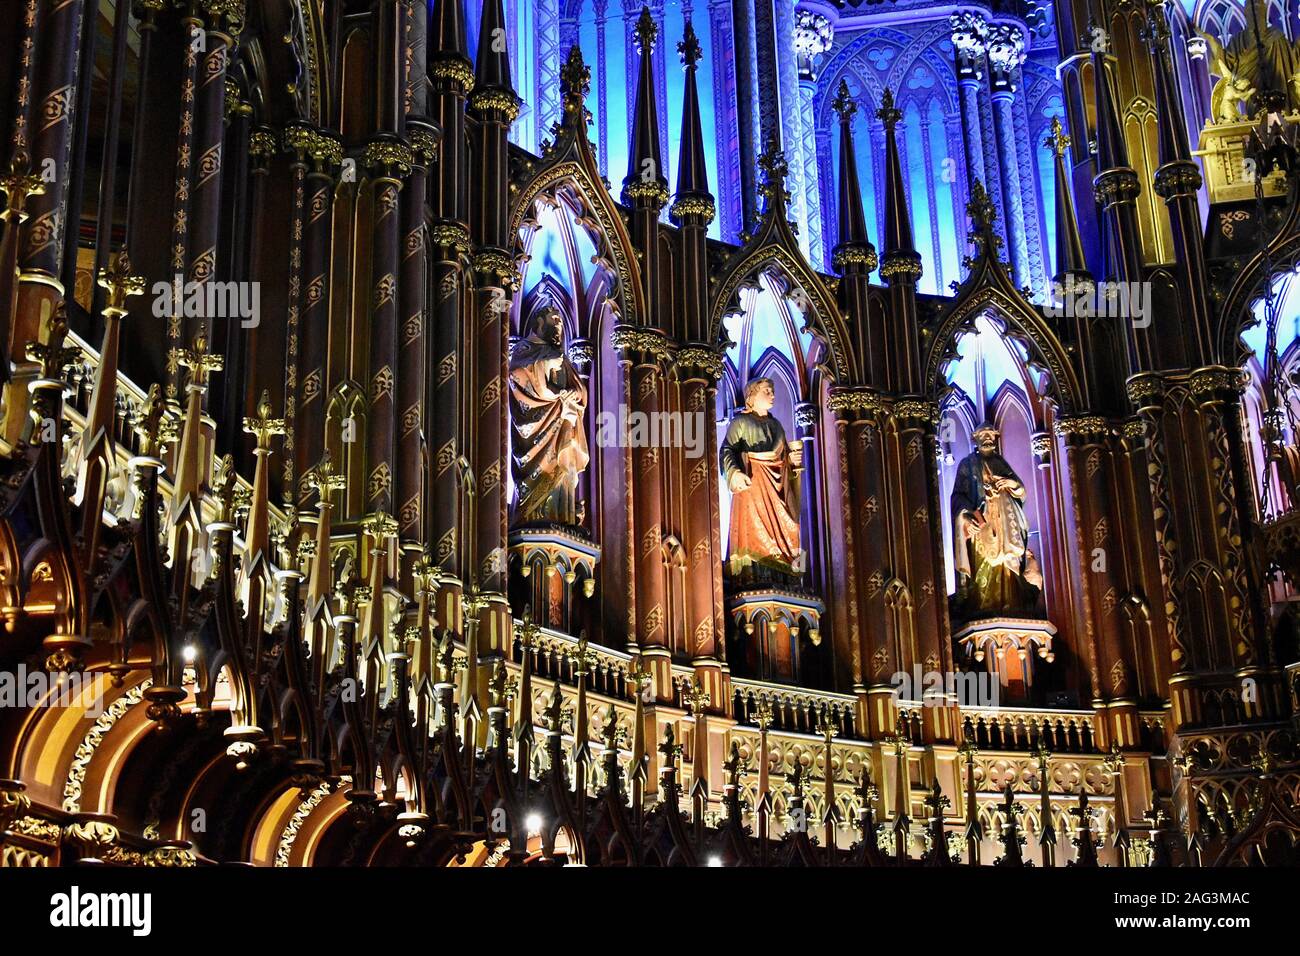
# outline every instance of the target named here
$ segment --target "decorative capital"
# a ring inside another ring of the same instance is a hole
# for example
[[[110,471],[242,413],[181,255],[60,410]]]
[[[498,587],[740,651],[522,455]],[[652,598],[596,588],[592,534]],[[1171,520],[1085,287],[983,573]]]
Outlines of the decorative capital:
[[[473,90],[475,85],[475,78],[472,66],[463,56],[456,54],[444,54],[429,58],[428,71],[431,78],[446,83],[458,84],[465,93]]]
[[[999,89],[1014,90],[1015,86],[1013,80],[1014,72],[1025,59],[1024,36],[1018,27],[1008,23],[994,25],[990,30],[987,51],[995,91]]]
[[[795,21],[793,45],[796,56],[800,79],[815,80],[816,59],[831,49],[834,35],[830,20],[825,16],[810,10],[800,9],[795,11]]]
[[[675,221],[680,223],[689,216],[698,219],[706,226],[713,221],[716,215],[716,206],[712,198],[705,194],[680,195],[673,203],[670,209],[670,214]]]
[[[517,95],[510,90],[494,88],[483,88],[475,91],[471,96],[469,103],[471,109],[478,113],[483,114],[494,112],[501,114],[501,119],[508,124],[512,124],[518,117],[521,110],[521,101]]]
[[[277,138],[274,132],[267,128],[261,128],[253,131],[250,135],[248,148],[250,156],[263,161],[268,160],[274,156],[278,150]]]
[[[377,175],[398,178],[409,175],[413,159],[411,147],[397,137],[389,136],[382,136],[374,139],[366,145],[363,155],[363,164]]]
[[[951,16],[949,20],[958,74],[962,79],[981,79],[983,75],[982,63],[985,52],[989,26],[982,16],[974,12],[964,11]]]
[[[835,270],[841,274],[845,273],[849,267],[855,265],[863,267],[864,272],[869,273],[875,270],[878,264],[877,252],[871,242],[863,244],[849,244],[839,245],[833,250],[832,261]]]

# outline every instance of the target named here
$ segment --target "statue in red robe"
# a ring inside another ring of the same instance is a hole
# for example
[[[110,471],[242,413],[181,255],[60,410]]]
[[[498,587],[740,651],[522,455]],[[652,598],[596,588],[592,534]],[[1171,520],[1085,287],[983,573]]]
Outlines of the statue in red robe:
[[[721,473],[731,494],[728,558],[732,576],[749,575],[756,566],[786,574],[799,574],[805,568],[800,544],[798,471],[802,466],[802,444],[788,444],[782,424],[770,414],[775,398],[773,382],[767,378],[751,379],[745,390],[745,406],[730,423],[720,449]]]

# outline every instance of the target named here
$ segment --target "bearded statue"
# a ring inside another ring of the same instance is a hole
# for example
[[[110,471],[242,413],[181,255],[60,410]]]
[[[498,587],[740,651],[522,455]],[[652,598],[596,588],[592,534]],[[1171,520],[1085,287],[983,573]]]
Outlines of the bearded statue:
[[[546,307],[533,314],[526,334],[511,350],[508,381],[511,419],[511,462],[516,495],[513,511],[515,523],[552,522],[569,525],[577,524],[577,479],[590,461],[584,423],[588,391],[565,353],[562,315],[553,307]]]
[[[1029,531],[1024,508],[1026,486],[999,451],[1000,433],[987,423],[974,431],[975,449],[959,463],[951,499],[954,556],[958,582],[954,611],[965,618],[1025,614],[1031,612],[1038,600],[1042,583],[1041,567],[1027,544]]]

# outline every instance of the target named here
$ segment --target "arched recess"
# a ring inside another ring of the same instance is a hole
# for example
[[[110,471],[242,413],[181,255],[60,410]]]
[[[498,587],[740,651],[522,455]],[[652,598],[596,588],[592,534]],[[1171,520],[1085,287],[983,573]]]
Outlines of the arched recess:
[[[621,217],[605,190],[591,178],[589,148],[572,147],[573,157],[546,168],[518,192],[511,216],[519,283],[510,308],[512,342],[528,332],[534,317],[544,308],[554,306],[562,315],[566,351],[588,391],[585,428],[592,459],[579,479],[578,500],[583,531],[600,547],[602,556],[596,570],[601,587],[597,607],[604,623],[590,622],[595,640],[605,631],[620,644],[626,627],[626,611],[620,604],[628,578],[625,566],[629,529],[626,505],[627,475],[623,454],[594,452],[607,415],[617,416],[627,401],[624,369],[612,344],[616,326],[640,324],[645,317],[643,290],[635,256]],[[511,511],[516,503],[513,475],[506,476]]]
[[[1040,377],[1060,415],[1065,416],[1083,411],[1080,380],[1064,345],[1043,316],[1016,293],[981,281],[973,271],[935,331],[925,360],[924,377],[929,393],[939,398],[946,391],[945,368],[958,357],[957,342],[962,335],[973,330],[978,319],[986,315],[999,321],[1001,335],[1018,343],[1025,351],[1027,368]]]
[[[1024,300],[1001,265],[994,265],[987,254],[979,255],[949,310],[940,319],[926,356],[923,382],[941,406],[939,474],[947,593],[954,587],[951,493],[958,464],[972,449],[971,432],[987,418],[1003,431],[1003,454],[1026,486],[1030,544],[1043,575],[1044,609],[1066,647],[1080,647],[1072,560],[1067,546],[1073,519],[1067,504],[1071,499],[1069,477],[1052,436],[1056,420],[1084,411],[1082,387],[1066,348],[1044,317]],[[1039,695],[1072,683],[1075,678],[1063,669],[1047,683],[1035,679],[1034,692]],[[975,223],[984,243],[990,241],[990,223]]]
[[[537,201],[556,203],[556,192],[567,191],[583,212],[582,218],[591,220],[594,226],[590,233],[599,239],[596,252],[617,280],[610,292],[610,302],[622,324],[641,325],[646,313],[643,286],[631,240],[620,213],[600,181],[588,149],[579,151],[584,156],[545,165],[526,183],[522,185],[512,201],[510,221],[511,234],[519,238],[526,223],[534,214]],[[526,252],[517,245],[516,255]]]

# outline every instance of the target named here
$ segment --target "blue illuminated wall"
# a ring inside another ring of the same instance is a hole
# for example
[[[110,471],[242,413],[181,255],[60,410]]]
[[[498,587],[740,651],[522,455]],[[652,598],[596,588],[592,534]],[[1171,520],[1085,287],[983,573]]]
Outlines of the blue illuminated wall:
[[[1066,118],[1051,3],[1029,2],[1022,17],[986,12],[988,24],[1016,29],[1023,37],[1023,57],[1013,69],[1011,107],[996,119],[986,66],[978,100],[964,102],[957,74],[949,5],[923,0],[845,6],[812,0],[650,0],[648,6],[660,33],[653,59],[659,103],[661,146],[670,190],[676,186],[684,77],[676,47],[689,20],[704,51],[698,72],[709,182],[719,210],[709,235],[738,243],[756,194],[755,155],[774,136],[779,136],[789,164],[790,213],[812,265],[827,272],[838,236],[836,171],[839,133],[831,102],[842,79],[860,108],[853,122],[870,239],[878,245],[883,229],[883,130],[875,115],[884,89],[890,87],[903,114],[898,137],[915,240],[923,261],[922,292],[945,294],[963,275],[967,225],[965,207],[977,174],[998,208],[1000,234],[1016,279],[1040,301],[1055,268],[1056,202],[1051,154],[1043,145],[1054,117]],[[539,153],[559,113],[559,71],[570,45],[578,44],[592,72],[590,133],[603,174],[616,196],[626,172],[637,63],[634,35],[643,0],[505,0],[515,87],[526,105],[510,136],[522,148]],[[1211,79],[1204,60],[1187,47],[1196,27],[1227,39],[1243,25],[1239,0],[1180,0],[1170,15],[1174,64],[1192,147],[1208,114]],[[1293,38],[1300,36],[1300,4],[1271,0],[1270,22]],[[465,0],[472,52],[483,0]],[[1091,196],[1074,195],[1090,243]],[[1150,105],[1119,103],[1126,129],[1134,110],[1147,110],[1138,120],[1149,121]],[[1069,129],[1079,150],[1091,131]],[[754,155],[741,155],[745,141]]]

